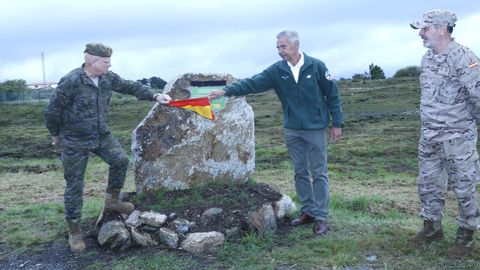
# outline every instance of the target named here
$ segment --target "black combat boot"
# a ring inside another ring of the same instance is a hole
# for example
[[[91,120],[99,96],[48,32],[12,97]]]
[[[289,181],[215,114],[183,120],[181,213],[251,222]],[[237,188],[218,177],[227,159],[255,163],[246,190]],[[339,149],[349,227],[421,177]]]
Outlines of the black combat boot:
[[[424,220],[424,225],[422,229],[415,235],[409,238],[409,242],[419,245],[425,243],[430,243],[433,241],[440,240],[444,238],[443,230],[442,228],[441,221],[436,221]]]
[[[474,247],[474,240],[473,236],[474,234],[474,230],[465,229],[460,227],[457,230],[457,232],[455,242],[447,251],[448,255],[453,258],[463,258],[469,255],[473,251]]]

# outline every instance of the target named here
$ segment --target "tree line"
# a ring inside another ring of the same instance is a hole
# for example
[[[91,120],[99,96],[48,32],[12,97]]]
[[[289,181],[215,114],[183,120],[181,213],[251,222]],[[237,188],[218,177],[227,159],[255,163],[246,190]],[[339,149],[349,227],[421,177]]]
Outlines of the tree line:
[[[0,92],[13,92],[29,90],[28,86],[26,81],[22,79],[14,79],[10,80],[5,80],[4,82],[0,82]],[[145,78],[138,80],[136,80],[142,84],[154,89],[163,89],[167,83],[166,81],[159,77],[153,77],[149,78]]]
[[[367,72],[362,73],[364,74],[358,73],[353,75],[352,78],[353,81],[360,81],[371,80],[384,79],[386,78],[383,69],[379,66],[372,63],[372,64],[369,65],[369,71]],[[419,77],[420,73],[420,67],[416,66],[409,66],[398,70],[393,76],[393,78],[410,77]]]
[[[385,79],[385,75],[383,69],[379,66],[372,63],[369,66],[368,72],[354,74],[351,79],[354,81],[361,81],[370,80]],[[28,89],[26,81],[22,79],[14,79],[12,80],[7,80],[0,83],[0,91],[4,92],[23,91]],[[163,89],[167,83],[166,81],[159,77],[154,76],[149,78],[143,78],[137,81],[145,85],[154,89]],[[393,76],[393,78],[408,77],[418,77],[420,74],[420,68],[417,66],[408,66],[397,71]],[[346,80],[342,78],[341,80]]]

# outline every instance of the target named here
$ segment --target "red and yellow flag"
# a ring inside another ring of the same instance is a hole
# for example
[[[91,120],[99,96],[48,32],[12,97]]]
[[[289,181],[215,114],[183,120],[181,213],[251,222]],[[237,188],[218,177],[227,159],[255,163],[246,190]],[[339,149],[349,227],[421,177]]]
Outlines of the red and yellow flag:
[[[180,100],[176,100],[170,101],[168,105],[185,109],[193,111],[208,119],[213,120],[214,120],[214,113],[212,109],[211,110],[210,102],[208,97],[204,97],[200,98],[195,98]]]

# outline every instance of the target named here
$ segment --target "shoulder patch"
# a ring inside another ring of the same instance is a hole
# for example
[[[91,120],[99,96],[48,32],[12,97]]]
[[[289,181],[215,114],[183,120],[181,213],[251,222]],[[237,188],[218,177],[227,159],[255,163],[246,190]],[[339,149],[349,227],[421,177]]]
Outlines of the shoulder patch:
[[[325,72],[325,78],[328,80],[332,80],[333,78],[331,74],[330,74],[328,70]]]

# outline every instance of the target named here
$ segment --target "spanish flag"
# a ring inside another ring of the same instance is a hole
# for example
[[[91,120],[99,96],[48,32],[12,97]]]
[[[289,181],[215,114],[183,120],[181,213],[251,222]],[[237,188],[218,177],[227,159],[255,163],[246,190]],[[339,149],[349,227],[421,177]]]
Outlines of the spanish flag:
[[[180,100],[176,100],[170,101],[168,105],[185,109],[193,111],[208,119],[213,120],[214,120],[214,113],[212,109],[211,110],[210,102],[208,97],[204,97],[200,98],[195,98]]]

